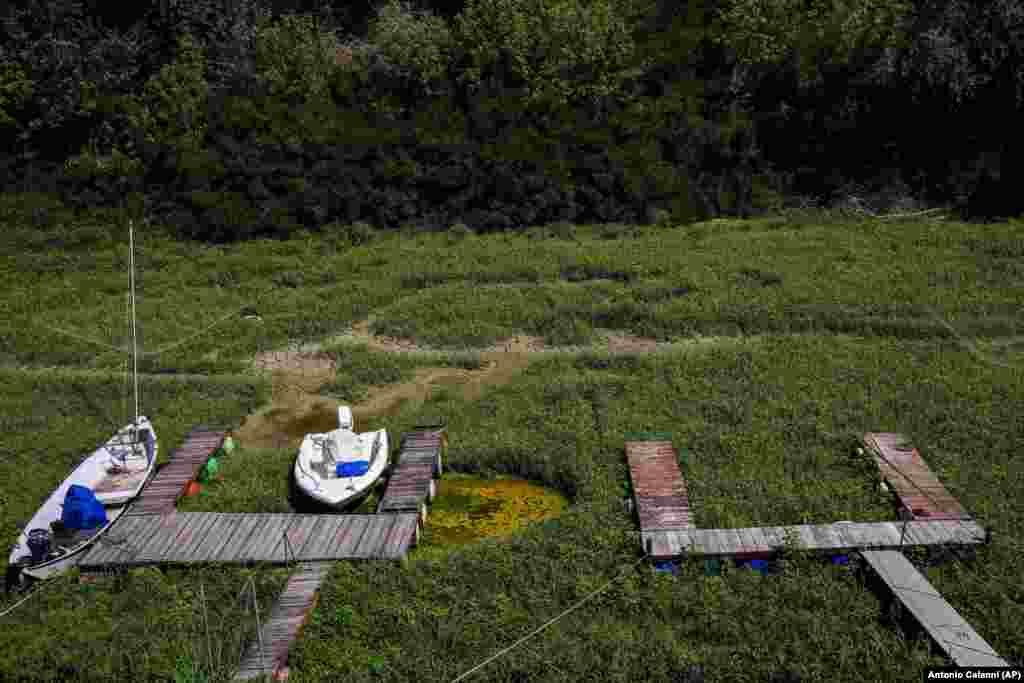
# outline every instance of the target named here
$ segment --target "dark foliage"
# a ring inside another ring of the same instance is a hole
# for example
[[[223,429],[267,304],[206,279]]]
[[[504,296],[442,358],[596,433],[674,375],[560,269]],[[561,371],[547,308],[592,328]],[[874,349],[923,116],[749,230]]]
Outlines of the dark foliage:
[[[822,60],[818,82],[800,84],[795,63],[753,69],[746,94],[731,87],[736,57],[700,38],[703,17],[656,1],[631,5],[641,54],[652,59],[614,95],[566,105],[525,104],[526,84],[517,77],[509,50],[501,50],[484,66],[478,89],[458,81],[468,56],[458,48],[449,55],[449,75],[427,86],[410,71],[370,49],[365,67],[332,77],[329,102],[280,101],[255,74],[252,46],[257,19],[264,14],[310,13],[338,35],[361,36],[377,2],[339,7],[316,0],[160,0],[117,14],[90,0],[18,0],[5,8],[2,56],[24,67],[35,88],[31,97],[7,111],[16,123],[0,154],[3,185],[59,187],[70,206],[116,205],[127,191],[142,191],[153,214],[190,237],[221,241],[362,221],[381,227],[466,225],[476,231],[511,230],[561,221],[584,223],[682,222],[724,215],[747,216],[781,206],[783,195],[812,197],[822,204],[855,201],[869,212],[914,209],[913,198],[954,206],[967,218],[1013,217],[1024,210],[1013,179],[1021,177],[1024,150],[1012,131],[1024,101],[1021,62],[1022,12],[1006,0],[972,11],[960,0],[922,0],[900,29],[908,40],[886,52],[864,48],[843,62]],[[195,38],[206,54],[210,98],[201,150],[145,141],[116,103],[174,60],[176,40],[185,33]],[[141,173],[67,179],[62,164],[91,143],[101,156],[116,148],[143,164]],[[464,3],[424,2],[414,5],[452,18]],[[570,67],[566,73],[586,79],[586,69]],[[84,93],[81,82],[95,84],[95,93]]]

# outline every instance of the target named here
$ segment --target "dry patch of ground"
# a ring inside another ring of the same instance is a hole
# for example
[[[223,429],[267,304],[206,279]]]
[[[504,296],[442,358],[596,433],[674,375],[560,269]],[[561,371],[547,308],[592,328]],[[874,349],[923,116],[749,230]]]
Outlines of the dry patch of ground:
[[[417,369],[412,381],[370,388],[367,399],[351,407],[358,425],[369,417],[393,415],[410,402],[417,404],[427,401],[433,392],[442,387],[458,387],[466,400],[476,400],[489,388],[508,383],[539,354],[556,352],[593,350],[614,353],[649,353],[663,349],[670,344],[615,331],[601,331],[602,343],[589,347],[548,347],[540,336],[516,335],[479,351],[484,366],[476,370],[445,367],[425,367]],[[257,369],[272,373],[272,403],[245,419],[237,435],[246,447],[297,448],[304,434],[335,429],[338,402],[317,394],[321,387],[332,380],[336,371],[336,362],[316,344],[302,349],[258,353],[253,363]],[[394,353],[421,353],[441,350],[412,340],[373,335],[370,331],[370,321],[361,321],[336,339],[357,339],[373,350]]]

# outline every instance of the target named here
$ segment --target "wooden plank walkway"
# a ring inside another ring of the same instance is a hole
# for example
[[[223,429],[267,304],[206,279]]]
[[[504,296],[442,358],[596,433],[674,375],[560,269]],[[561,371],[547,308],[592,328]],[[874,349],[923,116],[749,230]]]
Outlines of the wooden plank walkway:
[[[678,465],[677,453],[666,435],[653,434],[645,435],[634,435],[627,434],[625,448],[636,507],[642,533],[694,528],[686,484]]]
[[[163,466],[145,487],[138,499],[132,503],[127,512],[128,515],[143,515],[164,514],[174,511],[177,500],[184,492],[186,487],[197,475],[212,453],[222,445],[227,432],[203,427],[196,427],[187,436],[184,444],[171,454],[169,463]]]
[[[732,557],[747,555],[762,556],[777,553],[783,548],[787,533],[795,536],[803,547],[811,551],[832,554],[864,549],[897,549],[901,547],[936,545],[974,545],[986,542],[986,532],[975,522],[967,520],[921,521],[869,523],[845,523],[775,527],[730,529],[684,529],[641,532],[642,542],[648,555],[654,560],[667,560],[685,556]]]
[[[283,676],[287,671],[287,659],[290,648],[299,635],[318,599],[320,585],[330,571],[330,562],[303,563],[290,578],[277,600],[268,620],[263,623],[256,639],[248,645],[234,680],[250,680],[267,675]]]
[[[882,477],[892,488],[903,507],[911,513],[912,519],[970,519],[970,515],[946,489],[930,469],[915,448],[900,448],[905,441],[904,435],[894,433],[866,433],[863,442],[874,459]]]
[[[238,563],[265,562],[281,564],[293,561],[305,562],[350,559],[402,559],[419,538],[418,516],[414,514],[360,515],[310,515],[288,514],[175,512],[171,514],[126,515],[83,556],[79,564],[83,570],[168,563]]]
[[[862,551],[861,554],[872,569],[891,589],[895,598],[901,602],[955,665],[960,667],[1009,666],[991,647],[952,607],[930,583],[899,551]]]
[[[434,479],[440,477],[443,466],[443,452],[446,436],[443,429],[433,429],[416,431],[403,434],[401,441],[401,451],[398,464],[390,477],[384,494],[377,507],[377,513],[414,512],[418,514],[422,524],[426,524],[427,504],[433,500],[436,494],[436,487]]]

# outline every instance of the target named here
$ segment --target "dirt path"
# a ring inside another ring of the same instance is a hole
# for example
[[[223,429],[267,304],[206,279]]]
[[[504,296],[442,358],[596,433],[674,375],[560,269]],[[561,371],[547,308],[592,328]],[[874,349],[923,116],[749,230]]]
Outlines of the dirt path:
[[[237,435],[244,446],[252,447],[297,448],[304,434],[335,429],[338,402],[317,394],[321,387],[333,379],[336,368],[331,356],[321,351],[321,345],[311,345],[303,349],[259,354],[253,362],[257,368],[272,373],[273,388],[271,404],[245,419]],[[394,415],[409,402],[420,404],[428,400],[433,392],[443,387],[459,387],[461,395],[468,400],[477,400],[490,388],[508,383],[534,359],[547,353],[586,350],[578,347],[547,347],[541,337],[517,335],[478,351],[484,366],[477,370],[443,367],[424,367],[416,369],[414,377],[406,382],[370,388],[367,399],[351,406],[357,424],[369,417]],[[420,353],[442,351],[411,340],[372,335],[369,320],[353,324],[353,329],[329,341],[356,340],[365,343],[371,350],[394,353]],[[613,331],[604,331],[604,343],[589,348],[616,353],[649,353],[672,345]]]

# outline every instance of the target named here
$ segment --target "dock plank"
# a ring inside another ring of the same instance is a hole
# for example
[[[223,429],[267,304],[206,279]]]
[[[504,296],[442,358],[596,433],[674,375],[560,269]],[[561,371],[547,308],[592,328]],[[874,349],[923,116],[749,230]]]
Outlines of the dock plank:
[[[801,535],[810,551],[835,554],[851,550],[886,549],[898,548],[900,523],[855,523],[824,525],[801,525],[786,527],[770,527],[760,529],[766,548],[765,553],[773,553],[782,550],[786,533],[790,530]],[[687,550],[687,554],[709,556],[733,556],[749,554],[751,545],[748,534],[755,533],[752,529],[733,530],[709,529],[689,529],[685,530],[663,530],[655,532],[660,548],[670,547],[672,543],[678,544],[681,550],[692,541],[693,547]],[[984,542],[984,531],[974,522],[940,520],[911,522],[907,526],[915,531],[904,540],[903,547],[939,545],[976,545]]]
[[[247,562],[258,562],[262,560],[270,546],[278,542],[281,534],[289,522],[289,515],[268,515],[269,519],[254,537],[250,541],[244,552],[239,554],[238,559]]]
[[[249,680],[276,673],[287,664],[288,653],[293,643],[299,636],[309,613],[316,604],[319,587],[330,571],[330,563],[304,563],[290,578],[272,610],[269,618],[261,630],[261,636],[249,644],[233,680]]]
[[[899,551],[865,551],[860,554],[889,587],[895,598],[903,604],[957,667],[1009,666],[992,648],[958,613]]]
[[[233,534],[224,547],[220,549],[218,556],[219,561],[226,562],[234,562],[245,550],[250,540],[265,524],[267,520],[263,515],[245,515],[238,525]]]
[[[902,505],[912,512],[915,519],[925,519],[933,515],[952,515],[969,518],[969,514],[933,473],[916,448],[899,448],[900,443],[906,440],[900,433],[866,433],[861,440],[867,451],[875,462],[881,477],[889,483]]]
[[[207,530],[202,540],[192,551],[197,558],[211,558],[207,561],[218,559],[220,550],[233,535],[240,521],[236,514],[222,513],[211,528]]]
[[[361,521],[365,516],[346,516],[342,525],[340,525],[333,538],[336,552],[342,553],[346,556],[351,556],[354,549],[361,539],[366,530],[366,524]]]
[[[287,562],[299,560],[301,548],[307,544],[310,538],[310,533],[317,524],[321,521],[318,516],[311,515],[297,517],[283,534],[281,540],[270,553],[267,561],[276,562]]]
[[[146,563],[155,561],[163,556],[163,550],[171,545],[174,541],[177,533],[181,528],[185,520],[176,513],[152,515],[154,519],[158,520],[157,526],[149,540],[140,546],[138,553],[134,559],[138,563]]]
[[[182,515],[187,515],[186,526],[178,536],[175,544],[164,553],[164,560],[170,562],[188,562],[192,561],[190,550],[202,541],[205,530],[216,521],[215,513],[178,513]]]
[[[301,559],[305,562],[318,560],[329,556],[328,550],[333,547],[333,537],[344,520],[344,515],[323,515],[322,524],[318,529],[318,533],[303,549]]]
[[[381,515],[373,515],[370,519],[365,532],[360,541],[353,550],[352,555],[357,558],[368,558],[374,555],[383,543],[383,535],[386,531],[387,525],[389,521],[389,516]]]
[[[405,526],[401,515],[391,515],[390,523],[384,535],[380,556],[390,559],[398,559],[404,556],[402,548],[404,543],[407,539],[410,530]]]

